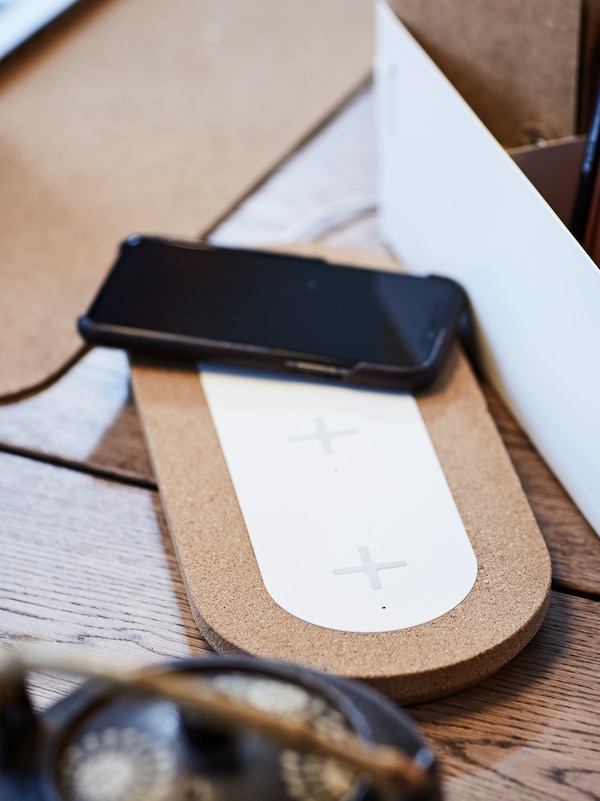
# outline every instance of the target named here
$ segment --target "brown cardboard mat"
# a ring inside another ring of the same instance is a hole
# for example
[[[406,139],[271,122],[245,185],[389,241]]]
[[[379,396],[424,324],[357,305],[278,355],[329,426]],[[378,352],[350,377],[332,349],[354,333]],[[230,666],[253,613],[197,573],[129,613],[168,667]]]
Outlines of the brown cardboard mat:
[[[525,4],[519,0],[459,0],[428,0],[389,0],[389,4],[498,140],[507,147],[523,145],[541,139],[553,139],[573,134],[576,129],[581,36],[582,0],[529,0]]]
[[[43,384],[70,362],[82,344],[75,330],[75,318],[84,311],[114,257],[118,243],[131,232],[158,232],[189,236],[205,233],[368,77],[372,56],[372,0],[227,0],[100,0],[88,4],[0,66],[0,216],[2,228],[0,239],[0,320],[0,398],[9,399]]]
[[[545,615],[550,589],[550,564],[547,549],[468,363],[457,346],[444,374],[432,389],[418,397],[418,403],[478,561],[478,578],[469,596],[451,612],[429,623],[404,630],[372,634],[339,632],[311,625],[285,612],[266,594],[196,368],[135,362],[132,372],[133,386],[168,521],[195,618],[204,637],[220,651],[236,651],[304,663],[342,675],[363,679],[405,703],[440,696],[480,681],[511,659],[533,636]],[[363,254],[325,251],[328,259],[394,268],[392,261]]]

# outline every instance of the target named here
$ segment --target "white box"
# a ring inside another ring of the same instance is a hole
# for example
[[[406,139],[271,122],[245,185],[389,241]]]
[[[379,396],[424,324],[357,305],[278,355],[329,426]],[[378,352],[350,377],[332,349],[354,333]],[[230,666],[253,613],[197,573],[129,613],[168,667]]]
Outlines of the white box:
[[[594,529],[600,534],[600,489],[596,472],[600,443],[600,271],[537,190],[483,124],[383,0],[376,4],[376,45],[375,72],[380,215],[383,238],[412,272],[450,275],[465,287],[472,305],[482,366],[487,376]]]

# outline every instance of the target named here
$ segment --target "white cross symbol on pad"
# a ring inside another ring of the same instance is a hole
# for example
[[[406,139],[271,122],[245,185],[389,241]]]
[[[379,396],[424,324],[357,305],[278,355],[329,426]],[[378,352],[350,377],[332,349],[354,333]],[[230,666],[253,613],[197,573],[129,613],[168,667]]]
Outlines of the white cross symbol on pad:
[[[358,549],[362,564],[355,566],[335,569],[332,571],[334,575],[341,575],[355,573],[365,573],[369,581],[371,588],[375,590],[383,589],[377,571],[386,569],[406,567],[408,562],[402,561],[397,561],[377,563],[373,561],[368,548],[364,547]]]

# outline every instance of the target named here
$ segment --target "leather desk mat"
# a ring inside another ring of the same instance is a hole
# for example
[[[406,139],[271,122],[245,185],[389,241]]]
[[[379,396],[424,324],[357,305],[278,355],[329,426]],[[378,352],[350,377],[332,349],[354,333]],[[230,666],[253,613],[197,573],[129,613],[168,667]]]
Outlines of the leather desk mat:
[[[550,591],[551,565],[544,541],[467,360],[457,346],[440,380],[416,399],[477,558],[479,572],[473,590],[459,606],[431,622],[411,628],[382,633],[349,633],[327,629],[302,621],[280,608],[265,590],[196,368],[134,361],[132,372],[133,387],[169,526],[195,619],[203,636],[220,652],[243,652],[301,663],[367,681],[403,703],[442,696],[478,682],[508,662],[533,636],[545,615]],[[305,246],[300,249],[338,261],[394,268],[390,259]]]
[[[68,366],[81,352],[82,343],[75,329],[76,316],[84,312],[115,256],[118,243],[132,232],[192,236],[204,234],[342,103],[369,75],[373,50],[371,0],[230,0],[218,3],[208,0],[100,0],[84,3],[0,65],[0,220],[0,274],[1,278],[0,399],[10,400],[41,387]]]

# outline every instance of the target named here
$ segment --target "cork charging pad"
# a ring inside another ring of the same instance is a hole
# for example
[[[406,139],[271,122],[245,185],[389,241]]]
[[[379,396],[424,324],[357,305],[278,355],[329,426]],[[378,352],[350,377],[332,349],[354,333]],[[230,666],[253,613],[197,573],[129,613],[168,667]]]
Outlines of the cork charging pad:
[[[416,399],[477,558],[478,572],[474,588],[462,603],[434,621],[402,630],[372,634],[340,632],[306,623],[281,609],[265,590],[196,369],[136,362],[132,370],[133,386],[168,521],[195,618],[203,635],[220,652],[240,652],[308,664],[337,674],[365,680],[404,703],[442,696],[478,682],[505,664],[530,640],[543,620],[549,598],[551,571],[547,549],[468,363],[457,346],[438,383]],[[358,254],[328,251],[328,259],[394,268],[392,261]]]
[[[119,241],[134,232],[197,236],[210,228],[245,195],[369,76],[372,54],[372,0],[227,0],[89,0],[0,65],[0,218],[1,336],[0,341],[0,399],[9,399],[38,388],[68,365],[83,345],[74,327],[114,258]]]

